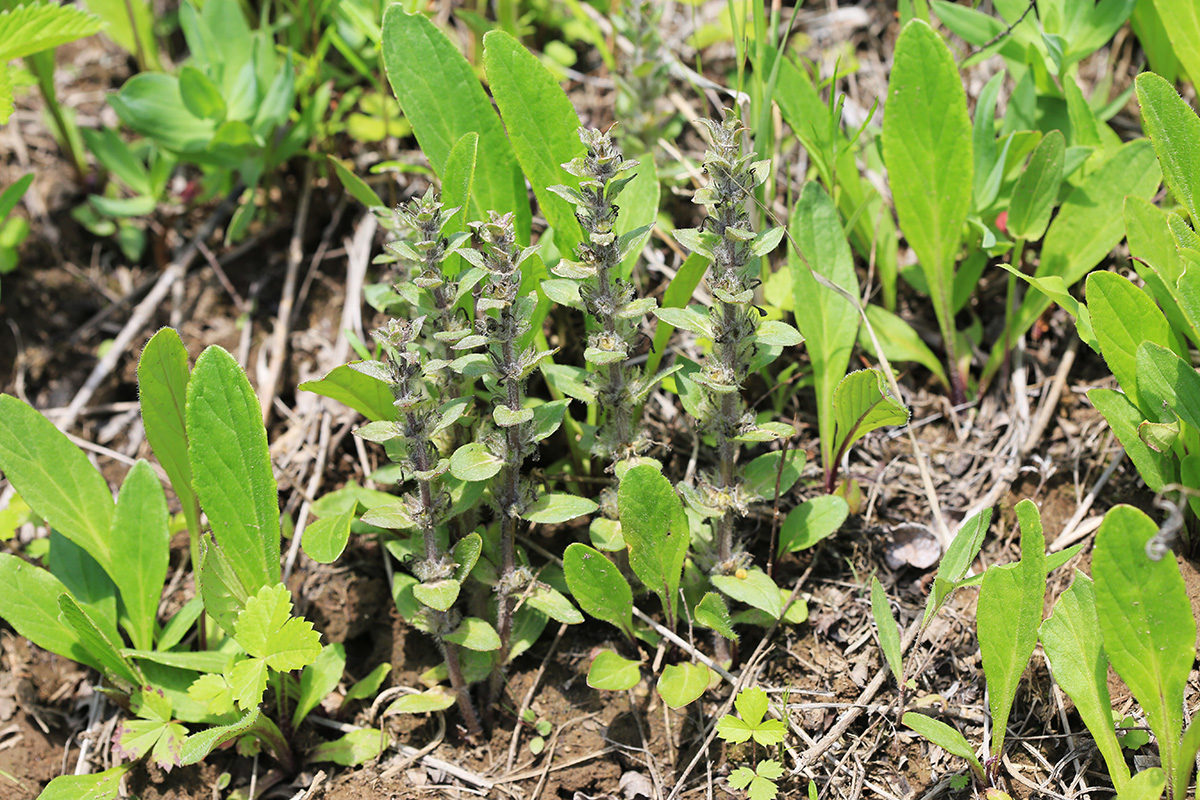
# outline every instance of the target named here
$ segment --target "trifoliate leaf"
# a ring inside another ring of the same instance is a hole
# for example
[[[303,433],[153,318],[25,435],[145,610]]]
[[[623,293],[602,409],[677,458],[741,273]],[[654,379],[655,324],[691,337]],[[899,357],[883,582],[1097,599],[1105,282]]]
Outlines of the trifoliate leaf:
[[[289,671],[304,668],[320,654],[320,635],[312,630],[312,624],[305,619],[291,616],[292,603],[289,591],[283,584],[264,587],[247,600],[246,607],[238,614],[234,638],[251,656],[262,658],[270,668],[279,671]]]

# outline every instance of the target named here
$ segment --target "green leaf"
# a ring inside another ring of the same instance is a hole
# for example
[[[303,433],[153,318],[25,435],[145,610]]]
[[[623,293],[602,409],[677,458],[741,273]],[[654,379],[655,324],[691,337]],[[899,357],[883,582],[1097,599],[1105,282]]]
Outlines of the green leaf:
[[[756,342],[770,346],[789,347],[798,345],[804,342],[804,338],[797,330],[787,323],[776,320],[768,320],[760,323],[756,332]]]
[[[876,577],[872,575],[871,596],[871,607],[879,643],[898,686],[903,684],[903,654],[898,623],[892,613],[886,593]]]
[[[110,534],[114,505],[107,483],[81,450],[73,444],[48,420],[27,404],[9,395],[0,395],[0,470],[28,505],[55,529],[81,547],[111,574],[112,562]]]
[[[1104,653],[1093,583],[1086,575],[1077,571],[1071,587],[1061,595],[1051,616],[1041,624],[1040,637],[1056,682],[1070,697],[1104,758],[1115,787],[1119,793],[1131,777],[1113,723],[1112,706],[1107,684],[1108,660]]]
[[[394,399],[387,383],[379,378],[354,369],[351,365],[340,365],[319,380],[301,383],[298,388],[338,401],[354,409],[371,421],[394,420],[398,419],[398,413],[393,404]]]
[[[632,590],[618,568],[599,551],[580,543],[572,543],[565,549],[563,560],[563,569],[567,584],[578,605],[588,614],[613,624],[632,639],[632,611],[633,605]]]
[[[180,642],[203,611],[203,599],[197,594],[188,601],[174,614],[161,631],[158,638],[158,648],[163,649],[170,649]]]
[[[333,166],[343,188],[355,199],[367,208],[383,207],[387,205],[369,185],[353,171],[349,165],[331,154],[327,154],[327,159]]]
[[[1046,584],[1045,542],[1037,506],[1027,499],[1015,506],[1021,531],[1021,560],[1016,564],[990,567],[984,574],[977,610],[978,637],[987,686],[993,729],[992,754],[1002,754],[1008,718],[1019,683],[1037,642],[1038,630],[1041,623]]]
[[[495,476],[503,466],[503,461],[488,451],[486,445],[481,442],[472,442],[457,449],[450,458],[450,473],[461,481],[476,482],[488,480]]]
[[[860,318],[853,304],[834,290],[818,283],[813,276],[814,271],[856,297],[859,291],[852,255],[835,206],[826,191],[814,180],[805,184],[790,216],[789,227],[800,253],[788,251],[795,303],[794,312],[797,326],[806,340],[806,348],[813,365],[813,377],[817,400],[819,435],[823,465],[828,471],[832,467],[834,430],[833,393],[838,383],[846,373],[860,325]]]
[[[985,773],[974,751],[960,732],[945,723],[916,712],[906,712],[902,718],[902,723],[933,743],[950,753],[965,759],[976,775],[982,777]]]
[[[1177,201],[1186,209],[1193,220],[1200,219],[1200,146],[1200,118],[1179,95],[1171,84],[1156,74],[1148,72],[1138,76],[1135,82],[1138,100],[1141,107],[1143,126],[1153,145],[1163,172],[1163,179]]]
[[[696,624],[706,627],[715,631],[725,638],[736,642],[739,638],[733,628],[733,624],[726,604],[722,596],[714,592],[706,592],[693,611],[694,620]]]
[[[986,508],[964,522],[943,555],[935,578],[934,585],[927,603],[922,625],[926,626],[931,618],[939,611],[945,601],[966,575],[979,552],[992,518],[992,508]]]
[[[645,231],[629,244],[629,253],[625,256],[619,271],[620,278],[628,281],[646,243],[650,238],[658,213],[660,197],[660,186],[657,172],[653,159],[647,158],[642,160],[633,176],[620,195],[620,212],[615,225],[616,232],[622,237],[639,230]]]
[[[849,514],[849,507],[843,498],[835,495],[822,495],[806,501],[790,511],[781,527],[777,554],[782,555],[807,549],[836,532],[845,521]]]
[[[584,621],[584,617],[565,596],[552,587],[540,583],[526,599],[525,603],[556,621],[568,624],[579,624]]]
[[[668,285],[664,293],[661,304],[661,308],[682,308],[686,306],[709,265],[709,258],[694,253],[688,256]],[[647,375],[656,371],[666,350],[666,346],[674,329],[673,325],[662,318],[658,308],[655,313],[661,321],[656,327],[652,350],[646,368]]]
[[[102,23],[99,18],[76,7],[32,2],[27,5],[20,5],[0,12],[0,64],[23,57],[92,35],[101,29]]]
[[[457,599],[461,588],[460,581],[452,579],[443,579],[434,581],[419,583],[413,587],[413,596],[424,605],[439,611],[448,611]]]
[[[367,728],[348,732],[337,739],[319,744],[308,754],[307,759],[313,762],[330,762],[345,766],[358,766],[376,758],[390,745],[391,737],[386,733],[378,729]]]
[[[342,705],[344,706],[355,700],[371,698],[377,694],[382,684],[392,670],[392,664],[385,662],[376,667],[371,673],[351,686],[343,698]]]
[[[320,653],[313,662],[304,668],[300,681],[300,693],[297,699],[291,722],[293,730],[297,728],[308,714],[331,692],[336,688],[342,677],[346,664],[346,654],[343,644],[333,643],[323,647]]]
[[[234,657],[231,653],[211,650],[201,651],[165,651],[161,650],[145,651],[124,648],[120,653],[125,657],[203,673],[225,673],[233,666]]]
[[[744,571],[744,576],[734,575],[712,575],[711,580],[713,586],[727,596],[765,612],[774,619],[778,619],[782,613],[783,607],[779,588],[765,572],[756,568]]]
[[[181,761],[183,765],[195,764],[207,757],[215,748],[227,741],[237,738],[249,731],[258,723],[261,713],[258,708],[253,708],[241,719],[227,725],[210,728],[194,735],[188,737],[183,747]]]
[[[14,110],[14,103],[12,69],[4,62],[0,62],[0,125],[8,123]]]
[[[100,665],[106,676],[119,678],[131,687],[136,687],[143,682],[142,676],[119,652],[118,647],[97,625],[96,621],[76,603],[69,593],[65,592],[58,597],[57,603],[62,621],[73,630],[83,646]]]
[[[577,186],[578,178],[564,174],[560,165],[584,154],[585,150],[577,132],[580,122],[572,103],[549,70],[517,40],[504,31],[494,30],[485,34],[483,60],[489,85],[503,120],[513,152],[534,189],[540,209],[555,232],[555,241],[561,252],[570,252],[583,238],[573,205],[545,187],[566,182]]]
[[[18,556],[0,552],[0,585],[6,587],[0,594],[0,617],[7,621],[19,635],[42,648],[71,660],[99,669],[101,663],[85,649],[78,634],[60,619],[58,613],[58,598],[68,591],[62,582],[46,570],[26,562]]]
[[[122,121],[134,131],[150,138],[169,151],[177,153],[199,153],[209,146],[216,131],[216,122],[194,116],[184,103],[178,78],[171,75],[143,72],[134,76],[124,83],[117,94],[108,96],[109,103]]]
[[[469,219],[485,219],[484,208],[515,212],[518,243],[528,243],[531,219],[524,179],[509,141],[497,116],[472,67],[441,30],[422,14],[406,14],[401,5],[392,5],[384,13],[382,55],[389,82],[419,143],[435,172],[445,178],[449,154],[454,146],[465,134],[478,133],[478,152],[487,155],[476,162]],[[552,183],[560,183],[556,174]]]
[[[965,95],[953,55],[937,33],[926,23],[916,18],[904,26],[896,46],[882,135],[883,154],[901,229],[916,254],[928,284],[944,341],[953,341],[955,330],[951,305],[956,257],[971,200],[973,180],[973,155],[972,132]]]
[[[907,425],[910,414],[909,410],[891,397],[887,392],[885,380],[882,373],[873,369],[854,371],[841,380],[834,394],[833,403],[836,422],[835,427],[834,446],[835,460],[840,461],[851,445],[873,430],[888,425]]]
[[[148,462],[140,459],[128,473],[120,489],[113,520],[112,541],[113,574],[128,618],[127,628],[135,648],[147,650],[152,648],[158,608],[169,565],[170,535],[166,499],[156,474]]]
[[[1067,287],[1073,285],[1104,259],[1119,242],[1124,234],[1122,210],[1127,195],[1148,199],[1155,193],[1161,175],[1150,143],[1142,138],[1125,144],[1088,176],[1069,194],[1051,223],[1045,236],[1035,277],[1058,276]],[[1003,362],[1006,341],[1011,343],[1026,332],[1048,307],[1051,301],[1042,294],[1028,294],[992,351],[982,377],[989,381]]]
[[[1116,800],[1159,800],[1162,796],[1166,781],[1166,774],[1161,767],[1152,767],[1137,773],[1118,795]]]
[[[208,347],[198,359],[187,389],[187,423],[190,459],[197,496],[210,521],[215,539],[232,555],[233,565],[250,593],[280,580],[280,541],[277,491],[259,402],[242,369],[228,352],[218,347]]]
[[[385,717],[397,714],[408,714],[431,713],[447,709],[454,705],[456,701],[455,695],[442,686],[436,686],[423,692],[406,694],[402,696],[388,706],[383,715]]]
[[[498,650],[501,645],[499,636],[491,625],[484,620],[472,617],[465,617],[455,631],[443,637],[445,641],[457,644],[469,650],[484,652]]]
[[[312,663],[321,652],[320,635],[313,630],[310,622],[300,617],[291,617],[292,603],[290,592],[282,583],[263,587],[247,600],[244,608],[238,615],[234,630],[234,638],[250,656],[263,659],[270,668],[282,672],[300,669]]]
[[[227,109],[219,89],[202,71],[191,65],[184,65],[179,72],[179,90],[184,105],[197,118],[211,120],[219,124],[225,120]]]
[[[712,674],[708,667],[701,664],[682,663],[665,666],[656,686],[659,695],[668,706],[675,709],[681,708],[700,698],[709,686]]]
[[[154,28],[154,6],[147,0],[130,0],[129,4],[122,0],[88,0],[86,8],[99,16],[105,22],[104,34],[127,52],[137,57],[143,69],[162,70]]]
[[[561,523],[596,512],[598,505],[590,499],[568,494],[545,494],[540,497],[523,512],[521,517],[531,522],[545,524]]]
[[[654,313],[657,318],[668,325],[701,335],[711,339],[713,335],[711,324],[707,315],[697,308],[689,307],[675,307],[666,306],[655,309]]]
[[[1007,221],[1007,230],[1012,236],[1029,241],[1039,240],[1048,226],[1063,176],[1063,164],[1065,153],[1065,139],[1060,131],[1052,130],[1042,138],[1013,189]]]
[[[1096,352],[1100,353],[1100,346],[1092,325],[1090,313],[1087,306],[1077,301],[1061,278],[1057,276],[1049,276],[1038,278],[1024,274],[1007,264],[1000,263],[1000,267],[1028,284],[1067,311],[1072,317],[1081,340]]]
[[[54,778],[38,796],[38,800],[117,800],[121,795],[121,779],[136,762],[131,761],[98,773],[83,775],[65,775]]]
[[[343,513],[318,519],[305,528],[301,542],[305,553],[316,562],[326,564],[333,563],[342,553],[348,541],[351,525],[354,519],[354,509],[349,509]]]
[[[188,442],[186,424],[186,401],[189,378],[188,353],[177,332],[170,328],[163,328],[150,338],[142,352],[137,369],[139,404],[146,436],[160,465],[164,468],[179,499],[190,531],[200,531],[199,506],[193,489],[191,468],[188,458]]]
[[[914,362],[928,369],[944,387],[950,387],[943,364],[907,321],[885,308],[874,304],[867,304],[866,317],[878,340],[885,356],[891,363],[902,362]],[[878,359],[880,355],[875,352],[874,343],[864,325],[859,332],[859,344]],[[843,375],[838,375],[835,380],[840,380]]]
[[[1122,393],[1107,389],[1092,389],[1087,392],[1088,398],[1104,417],[1150,490],[1157,492],[1166,484],[1173,482],[1176,476],[1176,466],[1171,456],[1158,453],[1149,448],[1140,438],[1138,428],[1145,418],[1142,412]]]
[[[1161,422],[1173,422],[1172,416],[1176,415],[1194,429],[1200,430],[1200,376],[1192,366],[1170,350],[1150,341],[1143,341],[1137,348],[1136,357],[1138,386],[1145,410],[1157,411]],[[1164,414],[1164,406],[1173,413]]]
[[[1177,248],[1171,232],[1167,214],[1146,200],[1138,197],[1128,197],[1124,205],[1125,228],[1133,266],[1163,310],[1173,329],[1183,332],[1195,344],[1200,344],[1200,308],[1195,304],[1200,298],[1189,298],[1188,282],[1179,282],[1185,270],[1185,264]]]
[[[644,585],[659,596],[669,625],[674,625],[678,592],[684,563],[690,542],[690,529],[683,505],[670,482],[657,468],[642,464],[627,471],[618,486],[618,507],[622,534],[628,546],[630,567]]]
[[[206,533],[200,538],[200,567],[198,571],[199,592],[203,600],[204,609],[227,633],[234,630],[237,617],[250,597],[250,591],[243,583],[225,550]]]
[[[1154,7],[1161,19],[1170,41],[1172,50],[1194,85],[1200,81],[1200,10],[1189,0],[1155,0]]]
[[[604,691],[624,691],[630,689],[640,681],[640,661],[633,661],[622,657],[610,650],[601,650],[593,660],[587,676],[587,684],[592,688]]]
[[[122,641],[117,629],[117,599],[118,591],[115,583],[104,569],[84,550],[52,529],[49,538],[49,551],[45,560],[51,573],[63,583],[76,602],[85,607],[107,638],[115,642]]]
[[[1105,650],[1112,664],[1140,704],[1159,742],[1163,765],[1169,774],[1174,770],[1176,750],[1182,731],[1182,703],[1189,672],[1195,659],[1196,625],[1180,571],[1170,551],[1159,561],[1148,558],[1146,544],[1158,534],[1158,527],[1146,514],[1131,506],[1117,505],[1107,513],[1097,533],[1092,565],[1095,583],[1096,607]]]
[[[448,208],[467,208],[472,195],[477,165],[479,134],[470,132],[462,135],[450,150],[443,173],[442,185],[443,201]],[[465,212],[461,212],[452,217],[453,221],[443,228],[443,235],[448,236],[453,233],[466,230],[466,223],[469,218]],[[449,263],[444,266],[451,267],[453,263]]]
[[[1145,412],[1153,411],[1139,396],[1137,376],[1137,353],[1139,344],[1144,341],[1165,345],[1169,342],[1170,329],[1166,318],[1146,292],[1121,275],[1110,272],[1095,272],[1087,278],[1087,301],[1101,353],[1122,388],[1131,401]]]

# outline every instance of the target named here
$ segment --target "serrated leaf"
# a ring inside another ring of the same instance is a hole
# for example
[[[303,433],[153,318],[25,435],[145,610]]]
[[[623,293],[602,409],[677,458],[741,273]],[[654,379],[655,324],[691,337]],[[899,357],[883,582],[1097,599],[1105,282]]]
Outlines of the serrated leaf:
[[[668,706],[677,709],[685,706],[700,698],[708,687],[711,680],[711,672],[707,666],[700,664],[685,663],[665,666],[656,686],[659,695]]]
[[[1193,220],[1200,218],[1200,151],[1196,148],[1200,138],[1200,119],[1176,91],[1173,86],[1160,76],[1148,71],[1138,76],[1135,82],[1138,101],[1141,107],[1143,124],[1162,167],[1164,181],[1177,201],[1186,208]]]
[[[219,716],[232,712],[234,705],[233,691],[223,674],[206,674],[201,676],[190,685],[187,691],[188,697],[205,707],[209,713]]]
[[[54,778],[38,796],[38,800],[117,800],[121,793],[121,779],[136,762],[131,761],[101,772],[85,775],[65,775]]]
[[[234,639],[252,656],[264,659],[267,667],[282,672],[300,669],[312,663],[321,651],[320,635],[312,629],[312,624],[303,618],[291,616],[292,602],[289,590],[281,584],[264,587],[248,599],[235,624]]]
[[[268,668],[264,658],[248,658],[240,661],[235,664],[229,675],[229,682],[231,695],[238,708],[244,711],[257,708],[262,701],[266,686],[268,674]]]
[[[30,3],[0,12],[0,64],[23,57],[92,35],[100,30],[103,24],[100,18],[74,6],[64,6],[42,3]]]
[[[738,641],[738,637],[732,626],[732,621],[727,607],[722,597],[714,592],[707,592],[695,608],[693,612],[695,623],[704,627],[710,628],[731,641]]]
[[[605,691],[625,691],[636,685],[640,680],[640,662],[626,659],[609,650],[602,650],[593,660],[587,676],[587,683],[592,688]]]
[[[185,766],[197,763],[205,758],[217,747],[225,742],[238,737],[244,734],[256,725],[261,715],[259,709],[253,708],[241,719],[227,725],[210,728],[201,732],[188,737],[183,746],[181,764]]]

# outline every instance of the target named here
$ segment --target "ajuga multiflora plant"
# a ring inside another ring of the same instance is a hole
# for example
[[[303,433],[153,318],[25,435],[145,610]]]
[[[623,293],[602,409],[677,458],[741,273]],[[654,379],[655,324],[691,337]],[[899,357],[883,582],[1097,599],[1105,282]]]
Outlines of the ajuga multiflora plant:
[[[794,328],[780,321],[761,322],[762,312],[755,304],[755,290],[759,280],[759,258],[774,250],[783,235],[782,227],[755,233],[746,207],[755,188],[768,178],[769,161],[752,162],[752,156],[741,152],[744,128],[736,117],[727,114],[723,122],[701,120],[712,142],[703,162],[710,183],[696,192],[692,201],[708,209],[701,228],[676,230],[675,236],[682,244],[712,260],[707,282],[713,300],[706,319],[690,318],[676,310],[656,312],[666,321],[683,325],[710,338],[713,346],[699,369],[689,377],[705,391],[699,420],[715,439],[717,450],[716,472],[702,477],[698,487],[680,486],[685,499],[695,511],[715,521],[712,575],[732,575],[748,566],[751,559],[734,541],[735,516],[747,514],[749,504],[759,496],[745,487],[737,459],[741,443],[769,441],[791,435],[790,427],[777,423],[758,424],[742,398],[743,385],[756,362],[762,363],[765,349],[798,344],[804,340]]]
[[[583,308],[595,322],[596,330],[589,335],[584,358],[595,370],[587,379],[600,407],[600,424],[592,452],[612,465],[638,458],[650,447],[650,439],[635,417],[644,399],[662,375],[651,378],[629,362],[644,318],[657,306],[653,298],[635,299],[634,286],[618,277],[618,267],[648,228],[638,228],[619,237],[615,229],[619,210],[614,201],[633,176],[617,177],[639,163],[633,160],[625,160],[608,133],[595,129],[579,128],[579,133],[588,153],[562,165],[565,171],[581,179],[579,188],[559,185],[550,188],[576,206],[576,216],[588,239],[576,248],[577,261],[561,260],[553,271],[561,277],[576,279]]]
[[[474,620],[461,632],[462,616],[454,607],[464,580],[478,559],[483,543],[476,532],[459,539],[450,552],[447,531],[452,505],[451,494],[443,484],[450,465],[438,446],[469,408],[470,397],[459,397],[454,379],[426,380],[449,372],[450,361],[434,357],[471,333],[455,321],[454,304],[481,276],[477,271],[458,283],[446,279],[441,268],[443,260],[470,237],[464,233],[447,239],[442,233],[454,211],[445,211],[433,190],[397,211],[397,218],[418,236],[414,241],[396,241],[389,246],[400,259],[414,264],[412,281],[399,281],[394,288],[414,309],[413,319],[393,319],[375,334],[387,355],[387,362],[362,362],[358,367],[384,380],[391,390],[398,418],[370,423],[357,431],[365,439],[390,445],[389,452],[405,469],[405,479],[414,481],[417,487],[403,499],[403,507],[420,537],[424,551],[410,566],[417,583],[411,587],[413,597],[421,606],[411,623],[432,635],[443,651],[454,695],[470,736],[482,732],[460,664],[460,646],[479,649],[480,640],[492,638],[466,635],[483,620]],[[433,329],[432,337],[421,336],[427,326]]]
[[[613,75],[618,90],[614,103],[616,118],[622,121],[617,131],[618,137],[626,148],[638,154],[655,152],[658,138],[664,134],[663,127],[665,116],[658,111],[658,101],[666,95],[670,82],[668,65],[663,56],[664,49],[660,29],[663,5],[649,0],[635,0],[625,4],[622,13],[614,14],[614,24],[618,32],[630,41],[633,49],[622,60],[621,69]]]

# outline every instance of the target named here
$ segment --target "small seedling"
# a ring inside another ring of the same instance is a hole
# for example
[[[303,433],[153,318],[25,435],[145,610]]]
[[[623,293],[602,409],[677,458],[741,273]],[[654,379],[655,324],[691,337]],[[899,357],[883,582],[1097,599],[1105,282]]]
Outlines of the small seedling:
[[[735,707],[740,717],[727,714],[718,721],[716,729],[718,737],[731,744],[741,744],[752,740],[752,756],[753,766],[741,766],[734,770],[727,780],[733,789],[745,789],[750,800],[770,800],[778,794],[777,781],[783,774],[782,764],[773,758],[758,760],[758,745],[768,748],[783,744],[787,731],[786,724],[781,720],[764,718],[768,709],[768,699],[765,691],[757,687],[742,689],[735,700]]]

